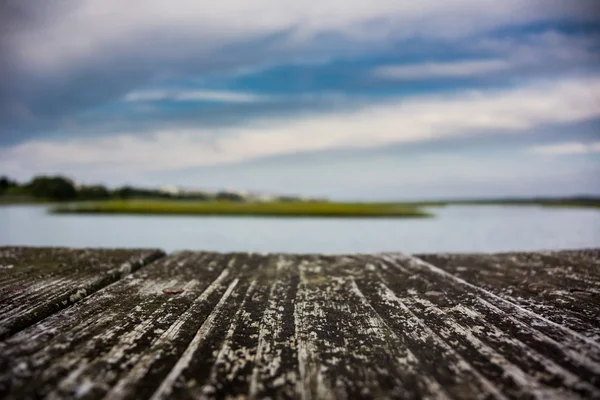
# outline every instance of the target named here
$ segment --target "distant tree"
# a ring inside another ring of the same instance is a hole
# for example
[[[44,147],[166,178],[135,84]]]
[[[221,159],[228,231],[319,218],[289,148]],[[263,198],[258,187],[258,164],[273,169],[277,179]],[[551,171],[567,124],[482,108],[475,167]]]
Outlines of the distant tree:
[[[27,186],[28,190],[34,197],[60,201],[71,200],[77,198],[77,192],[72,181],[66,178],[59,176],[50,177],[46,176],[37,176]]]
[[[297,202],[301,201],[301,199],[297,197],[293,196],[279,196],[277,199],[278,201],[283,202]]]
[[[4,194],[9,190],[7,189],[18,187],[18,183],[16,181],[12,180],[6,176],[1,176],[0,179],[0,194]]]
[[[9,180],[7,177],[3,176],[1,177],[0,178],[0,194],[2,194],[8,189],[9,185]]]
[[[114,194],[117,198],[124,199],[143,198],[141,199],[162,198],[172,198],[177,197],[170,193],[165,192],[158,190],[139,188],[129,186],[125,186],[115,190]]]
[[[176,197],[183,199],[194,200],[199,200],[203,201],[212,199],[211,198],[211,196],[205,193],[199,192],[193,192],[195,193],[187,194],[182,194]]]
[[[9,182],[8,178],[6,176],[2,176],[1,178],[0,176],[0,193],[5,191],[8,188]]]
[[[222,200],[240,202],[245,200],[244,197],[238,194],[229,192],[219,192],[215,195],[217,200]]]
[[[77,191],[77,198],[83,200],[98,200],[107,199],[111,197],[110,192],[104,186],[100,185],[95,185],[91,186],[84,186],[80,187]]]
[[[134,195],[135,190],[131,187],[127,186],[125,186],[116,190],[115,193],[116,196],[121,199],[128,199],[133,197]]]

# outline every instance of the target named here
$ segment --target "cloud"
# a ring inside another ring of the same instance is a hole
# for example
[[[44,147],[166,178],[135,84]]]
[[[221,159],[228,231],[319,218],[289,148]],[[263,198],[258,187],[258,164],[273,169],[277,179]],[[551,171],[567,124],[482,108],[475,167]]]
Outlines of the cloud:
[[[549,145],[538,146],[534,146],[531,150],[531,152],[546,155],[568,155],[579,154],[600,153],[600,141],[597,141],[588,143],[578,142],[567,142]]]
[[[508,0],[499,4],[491,0],[460,0],[447,2],[442,8],[436,0],[421,1],[417,4],[410,1],[373,0],[368,4],[338,0],[303,1],[302,7],[290,0],[264,0],[249,2],[241,0],[223,0],[208,7],[192,0],[159,0],[151,2],[136,0],[124,3],[117,0],[78,0],[55,3],[55,9],[46,6],[46,17],[35,26],[28,26],[13,33],[14,54],[26,68],[45,74],[67,69],[95,59],[99,55],[133,60],[143,54],[139,62],[164,62],[177,64],[183,61],[220,52],[228,52],[228,47],[240,44],[248,45],[284,33],[273,42],[259,43],[259,52],[269,52],[281,47],[306,52],[324,45],[327,52],[337,51],[330,44],[342,45],[341,50],[355,43],[366,45],[379,42],[418,37],[433,38],[449,38],[464,37],[506,26],[556,19],[586,20],[593,17],[594,0],[581,0],[575,5],[566,6],[562,0]],[[228,53],[226,59],[231,60],[240,59],[240,55]],[[215,66],[228,63],[223,60],[216,60]],[[210,68],[212,63],[208,61],[205,66]]]
[[[429,78],[454,77],[465,77],[492,73],[509,69],[512,66],[506,60],[462,60],[462,61],[439,63],[430,62],[404,65],[391,65],[379,67],[373,71],[373,75],[380,78],[399,80],[411,80]]]
[[[396,144],[477,135],[501,131],[510,134],[526,132],[554,124],[583,121],[600,116],[600,103],[597,95],[600,91],[600,78],[574,79],[550,83],[540,83],[518,88],[483,92],[471,91],[442,96],[426,96],[367,106],[352,112],[337,111],[329,113],[293,118],[256,120],[241,127],[155,131],[143,136],[125,133],[110,138],[76,139],[64,141],[35,140],[0,150],[0,169],[15,176],[21,176],[37,172],[58,171],[76,174],[84,170],[95,170],[100,168],[108,174],[119,174],[125,171],[145,172],[177,169],[236,162],[270,156],[348,148],[364,149]]]
[[[43,8],[38,1],[31,7],[40,7],[41,11],[36,12],[35,25],[26,25],[11,33],[14,55],[27,68],[42,73],[52,73],[93,60],[99,55],[134,60],[142,54],[143,58],[136,61],[144,63],[154,59],[177,63],[200,54],[205,56],[217,52],[227,52],[228,46],[265,39],[284,32],[279,39],[284,47],[307,50],[305,46],[318,47],[320,43],[327,44],[327,51],[332,51],[330,38],[338,37],[343,41],[363,44],[417,37],[446,38],[464,37],[506,26],[553,20],[594,20],[595,0],[583,0],[568,4],[561,0],[507,0],[501,3],[491,0],[454,0],[441,6],[437,0],[407,1],[372,0],[368,3],[339,0],[319,0],[305,1],[301,5],[291,0],[262,0],[249,2],[242,0],[223,0],[209,5],[191,0],[135,0],[124,2],[117,0],[45,0]],[[238,55],[229,53],[227,58],[235,59]],[[261,43],[265,49],[274,42]]]
[[[389,80],[409,81],[442,78],[459,78],[496,77],[509,73],[519,76],[530,74],[540,75],[555,72],[563,74],[596,70],[600,59],[597,49],[600,38],[597,34],[570,34],[553,30],[547,30],[542,32],[503,37],[483,37],[464,43],[454,51],[467,51],[481,54],[480,58],[471,58],[442,62],[421,62],[385,65],[374,68],[371,73],[374,77]]]
[[[256,94],[230,91],[206,90],[148,90],[144,91],[134,91],[124,96],[124,100],[134,102],[170,101],[205,101],[214,102],[237,103],[252,103],[256,102],[269,101],[271,97]]]
[[[379,54],[397,49],[402,54],[402,43],[434,42],[442,46],[463,41],[469,41],[500,29],[547,22],[576,22],[597,20],[597,0],[564,1],[560,0],[507,0],[501,3],[491,0],[453,0],[441,6],[437,0],[410,1],[388,0],[372,0],[367,3],[338,0],[311,0],[300,3],[290,0],[223,0],[210,5],[192,0],[133,0],[125,2],[117,0],[33,0],[26,2],[0,2],[0,23],[4,28],[0,40],[0,136],[16,142],[54,130],[60,130],[60,121],[149,86],[156,87],[188,77],[202,79],[283,64],[321,62]],[[234,103],[233,98],[222,100],[213,101]]]

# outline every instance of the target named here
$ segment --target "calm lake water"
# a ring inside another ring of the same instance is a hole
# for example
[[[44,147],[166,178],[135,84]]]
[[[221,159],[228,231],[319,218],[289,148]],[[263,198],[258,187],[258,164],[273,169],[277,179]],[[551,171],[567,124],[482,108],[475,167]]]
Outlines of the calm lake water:
[[[0,245],[64,246],[73,247],[157,247],[169,251],[185,249],[224,251],[350,253],[363,252],[400,251],[415,253],[442,252],[488,252],[522,250],[549,250],[600,246],[600,211],[591,209],[553,209],[540,207],[498,206],[454,206],[432,209],[438,216],[430,219],[357,219],[220,217],[73,215],[50,215],[42,206],[0,206]]]

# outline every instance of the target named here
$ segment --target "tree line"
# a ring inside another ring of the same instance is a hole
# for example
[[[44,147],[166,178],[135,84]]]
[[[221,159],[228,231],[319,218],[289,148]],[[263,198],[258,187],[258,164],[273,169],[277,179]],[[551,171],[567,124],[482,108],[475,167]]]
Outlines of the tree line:
[[[6,176],[0,176],[0,196],[21,197],[32,197],[37,199],[55,201],[96,200],[149,198],[162,199],[183,199],[208,200],[213,199],[235,201],[244,201],[243,197],[238,194],[229,192],[220,192],[215,195],[211,195],[199,192],[195,193],[173,194],[158,190],[125,186],[114,189],[110,189],[102,185],[76,185],[72,180],[62,176],[37,176],[25,183],[20,183]]]

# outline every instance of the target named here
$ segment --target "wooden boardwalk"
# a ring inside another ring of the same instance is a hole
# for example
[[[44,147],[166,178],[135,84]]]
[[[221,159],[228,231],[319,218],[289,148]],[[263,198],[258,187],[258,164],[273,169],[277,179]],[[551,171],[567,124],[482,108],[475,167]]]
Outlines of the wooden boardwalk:
[[[0,247],[0,399],[141,399],[252,398],[353,399],[358,398],[443,399],[600,398],[600,250],[482,255],[407,255],[399,253],[337,256],[193,252],[182,252],[167,256],[159,250],[84,250]]]

